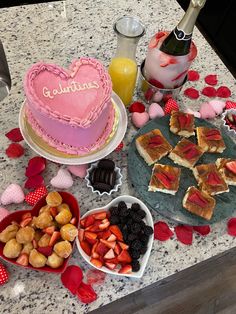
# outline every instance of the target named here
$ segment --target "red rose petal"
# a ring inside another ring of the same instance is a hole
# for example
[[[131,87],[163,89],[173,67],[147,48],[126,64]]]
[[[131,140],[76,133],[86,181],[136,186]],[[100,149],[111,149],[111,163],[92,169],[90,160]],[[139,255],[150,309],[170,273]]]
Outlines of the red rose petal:
[[[228,234],[232,236],[236,236],[236,218],[232,218],[228,220],[227,225],[227,230]]]
[[[227,98],[231,96],[231,92],[229,88],[225,86],[220,86],[217,90],[216,92],[216,96],[219,97],[223,98]]]
[[[190,245],[192,244],[193,236],[193,228],[190,226],[183,225],[179,225],[174,228],[174,229],[178,240],[182,243],[186,245]]]
[[[189,70],[188,73],[188,80],[191,81],[195,81],[199,80],[200,76],[198,72],[194,70]]]
[[[28,163],[28,168],[27,166],[25,174],[27,177],[31,177],[41,173],[45,168],[46,166],[46,159],[42,157],[37,156],[32,158],[31,158]]]
[[[97,295],[95,291],[94,290],[91,285],[87,284],[86,284],[83,282],[82,281],[78,288],[76,293],[79,300],[84,303],[90,303],[96,300],[97,299]]]
[[[209,97],[216,97],[216,89],[214,87],[206,86],[208,87],[204,87],[201,93],[206,96]]]
[[[165,241],[169,239],[173,236],[173,233],[169,227],[166,223],[162,221],[159,221],[154,224],[154,239],[157,240],[161,241]]]
[[[141,113],[145,111],[145,107],[143,103],[137,101],[137,102],[132,103],[129,107],[129,111],[130,113],[134,112],[138,112]]]
[[[199,93],[196,89],[191,87],[192,88],[188,88],[184,91],[184,95],[191,99],[195,99],[199,98]]]
[[[81,268],[77,266],[71,265],[72,266],[68,266],[64,272],[62,273],[61,278],[62,283],[71,293],[75,295],[81,283],[82,283],[83,275]]]
[[[122,150],[124,146],[124,143],[122,142],[116,147],[115,152],[118,152]]]
[[[13,129],[4,135],[7,137],[7,138],[13,142],[19,142],[23,140],[23,137],[21,133],[19,128],[15,128]]]
[[[193,226],[193,230],[200,234],[200,235],[204,236],[210,233],[211,230],[209,225],[205,225],[203,226]]]
[[[211,75],[208,75],[204,78],[205,82],[209,85],[213,85],[211,86],[217,85],[218,82],[217,75],[213,74],[209,74]]]
[[[16,158],[21,157],[24,153],[24,149],[20,144],[16,143],[11,143],[8,147],[5,152],[6,152],[7,156],[10,158]]]
[[[40,175],[34,175],[36,176],[29,177],[25,183],[25,188],[30,189],[35,189],[43,185],[44,185],[44,180],[42,176]]]
[[[87,284],[91,285],[96,284],[102,284],[104,282],[106,275],[105,273],[96,269],[89,269],[86,275],[87,279]]]

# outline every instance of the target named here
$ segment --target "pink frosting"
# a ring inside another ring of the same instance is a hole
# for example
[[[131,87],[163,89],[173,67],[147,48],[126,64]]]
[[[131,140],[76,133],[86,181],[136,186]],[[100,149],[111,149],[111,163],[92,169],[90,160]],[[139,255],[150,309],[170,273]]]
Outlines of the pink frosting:
[[[67,71],[56,65],[42,63],[38,63],[32,66],[27,73],[24,83],[24,87],[27,99],[26,108],[26,114],[29,122],[37,134],[41,137],[50,145],[61,151],[71,154],[87,154],[92,151],[96,150],[105,143],[113,128],[115,112],[111,100],[111,96],[112,88],[110,76],[100,62],[95,59],[83,57],[78,60],[73,61],[69,71]]]

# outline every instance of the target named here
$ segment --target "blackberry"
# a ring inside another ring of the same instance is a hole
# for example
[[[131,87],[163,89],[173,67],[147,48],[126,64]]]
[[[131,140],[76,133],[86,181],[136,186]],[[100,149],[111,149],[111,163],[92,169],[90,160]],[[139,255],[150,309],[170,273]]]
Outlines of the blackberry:
[[[145,254],[147,250],[147,248],[148,247],[145,246],[141,247],[140,252],[140,254]]]
[[[142,235],[141,239],[140,237],[141,242],[145,245],[143,246],[146,246],[149,240],[149,236],[144,234],[145,235]]]
[[[121,231],[123,232],[127,232],[128,234],[128,229],[127,225],[122,225]]]
[[[125,243],[127,243],[128,235],[128,231],[123,231],[122,229],[122,233],[123,237]]]
[[[140,264],[138,260],[132,260],[131,265],[132,267],[132,271],[135,272],[139,271],[140,267]]]
[[[147,226],[147,224],[143,229],[144,234],[148,236],[152,235],[153,233],[153,228],[151,226]]]
[[[142,247],[142,242],[139,240],[134,240],[131,244],[131,248],[134,249],[138,250],[139,251]]]
[[[118,224],[117,225],[122,232],[123,225],[120,223]]]
[[[120,216],[125,217],[129,216],[129,210],[128,212],[127,208],[121,208],[120,212]]]
[[[115,225],[119,224],[120,220],[121,219],[117,216],[114,215],[110,216],[110,217],[109,221],[110,219],[110,223],[111,225]]]
[[[128,239],[127,239],[130,243],[137,239],[137,235],[133,233],[132,233],[128,235]]]
[[[120,217],[122,216],[119,217],[121,224],[125,225],[123,224],[126,224],[127,220],[126,217]]]
[[[131,207],[131,210],[136,211],[140,210],[141,209],[139,204],[137,203],[133,203]]]
[[[137,214],[139,213],[133,212],[132,213],[132,218],[134,222],[141,222],[142,218]]]
[[[141,230],[141,227],[139,223],[133,223],[135,224],[131,225],[131,229],[132,233],[138,234]]]
[[[120,201],[118,205],[118,209],[127,209],[127,206],[125,202],[124,201]]]
[[[138,216],[142,219],[145,218],[146,214],[147,213],[143,210],[141,209],[137,211]]]
[[[112,207],[109,209],[111,214],[111,215],[118,216],[120,211],[118,208],[119,207],[114,207],[116,206]]]
[[[130,226],[128,225],[132,226],[134,222],[133,222],[132,218],[129,218],[127,221],[127,226]]]
[[[130,256],[131,254],[132,259],[139,259],[140,257],[140,252],[138,250],[132,249],[130,251],[129,249]]]

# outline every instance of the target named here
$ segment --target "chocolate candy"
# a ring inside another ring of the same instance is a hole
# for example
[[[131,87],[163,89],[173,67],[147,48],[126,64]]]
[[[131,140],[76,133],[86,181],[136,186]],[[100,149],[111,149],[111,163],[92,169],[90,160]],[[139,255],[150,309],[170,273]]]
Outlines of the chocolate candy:
[[[111,190],[111,186],[107,184],[103,183],[96,183],[93,185],[94,189],[99,190],[101,192],[109,192]]]
[[[98,164],[98,168],[102,168],[107,170],[114,171],[115,167],[115,165],[113,161],[108,159],[103,159],[101,160],[100,160]]]

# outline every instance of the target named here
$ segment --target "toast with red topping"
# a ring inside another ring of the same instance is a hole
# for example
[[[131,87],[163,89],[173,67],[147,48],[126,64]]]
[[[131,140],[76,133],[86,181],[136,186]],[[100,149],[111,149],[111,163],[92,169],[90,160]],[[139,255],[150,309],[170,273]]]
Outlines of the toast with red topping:
[[[225,158],[218,158],[216,161],[216,165],[219,172],[221,173],[225,180],[228,185],[231,185],[236,186],[236,161],[235,159]]]
[[[221,133],[218,129],[214,128],[202,127],[197,127],[196,130],[198,142],[198,145],[202,148],[204,152],[215,153],[222,153],[225,149],[226,147]]]
[[[173,133],[187,138],[195,135],[194,128],[195,128],[194,123],[194,115],[187,113],[186,113],[179,111],[172,111],[170,119],[170,131]]]

